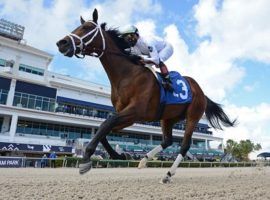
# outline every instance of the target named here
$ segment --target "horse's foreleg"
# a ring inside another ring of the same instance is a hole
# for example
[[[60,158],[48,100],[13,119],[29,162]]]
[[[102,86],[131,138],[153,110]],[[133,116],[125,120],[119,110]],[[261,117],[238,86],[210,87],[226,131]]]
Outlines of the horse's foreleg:
[[[134,112],[131,111],[133,110],[125,110],[127,111],[123,111],[123,112],[113,116],[103,122],[99,128],[93,139],[87,144],[84,155],[82,164],[80,164],[80,174],[84,174],[85,173],[91,169],[91,161],[90,159],[93,154],[94,153],[97,146],[100,141],[105,138],[108,133],[113,129],[113,127],[119,126],[119,125],[124,123],[124,124],[134,120]]]
[[[104,138],[100,141],[103,146],[110,156],[111,159],[118,160],[127,160],[131,158],[131,156],[129,154],[125,153],[120,154],[115,151],[111,146],[108,141],[106,137]]]
[[[110,156],[111,159],[118,160],[128,160],[132,158],[130,154],[126,153],[124,153],[120,154],[113,149],[109,143],[106,137],[105,137],[100,141],[103,146]],[[123,123],[114,127],[113,127],[112,131],[117,131],[121,130],[126,127],[130,126],[134,123],[132,122],[127,122],[129,123],[124,123],[123,125]]]
[[[95,151],[96,148],[100,140],[101,140],[106,137],[106,136],[110,131],[116,124],[118,120],[118,116],[116,115],[108,119],[103,122],[96,133],[93,138],[87,145],[85,151],[84,157],[84,161],[89,161],[91,156],[92,156]]]
[[[103,122],[99,128],[93,139],[87,144],[83,158],[83,162],[79,165],[79,173],[82,174],[86,173],[87,172],[91,169],[91,161],[90,159],[94,152],[100,140],[104,138],[109,133],[112,128],[116,124],[118,120],[118,116],[116,115],[108,119]]]

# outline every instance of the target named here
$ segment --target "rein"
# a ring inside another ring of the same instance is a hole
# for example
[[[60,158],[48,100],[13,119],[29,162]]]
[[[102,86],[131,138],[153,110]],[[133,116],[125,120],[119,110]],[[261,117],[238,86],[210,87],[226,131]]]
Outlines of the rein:
[[[124,53],[110,50],[106,49],[106,53],[114,54],[114,55],[126,57],[126,55]],[[93,47],[92,50],[95,51],[101,51],[99,52],[103,51],[104,54],[105,51],[104,50],[99,48]],[[78,57],[80,58],[82,58],[87,54],[83,54],[83,57]],[[89,55],[92,56],[94,55]],[[97,57],[96,55],[95,57]],[[98,58],[100,58],[99,56]]]

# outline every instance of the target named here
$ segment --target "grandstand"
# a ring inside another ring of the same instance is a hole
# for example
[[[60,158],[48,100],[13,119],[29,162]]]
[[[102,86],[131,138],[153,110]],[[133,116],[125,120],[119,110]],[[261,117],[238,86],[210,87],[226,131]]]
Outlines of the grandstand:
[[[101,123],[115,112],[110,100],[110,87],[81,80],[68,76],[49,71],[48,67],[53,58],[53,56],[45,52],[20,42],[22,39],[22,35],[18,38],[14,37],[14,31],[9,29],[0,35],[0,145],[0,155],[8,156],[19,155],[37,156],[54,150],[58,155],[81,156],[85,143],[91,140]],[[160,144],[162,140],[161,128],[159,122],[153,122],[151,123],[137,123],[132,126],[127,128],[120,132],[112,132],[108,137],[109,141],[114,147],[119,146],[121,150],[131,153],[135,158],[139,158],[156,145]],[[212,149],[210,145],[211,141],[222,143],[222,138],[213,136],[204,117],[197,126],[193,136],[190,153],[199,159],[212,159],[223,154],[223,149]],[[173,159],[179,149],[179,145],[182,140],[185,127],[185,122],[183,121],[176,124],[173,131],[173,146],[160,153],[159,159]],[[24,31],[24,27],[9,24],[6,19],[0,28],[5,29],[5,26],[16,27]],[[107,156],[100,145],[96,153],[105,157]],[[9,35],[11,31],[13,35]]]

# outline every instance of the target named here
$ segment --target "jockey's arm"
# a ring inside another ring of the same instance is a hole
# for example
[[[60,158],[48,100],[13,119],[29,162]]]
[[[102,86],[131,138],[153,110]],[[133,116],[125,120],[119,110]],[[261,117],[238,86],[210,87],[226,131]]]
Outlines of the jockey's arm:
[[[159,65],[160,59],[158,52],[154,46],[149,47],[151,48],[150,51],[150,57],[146,56],[141,56],[142,60],[146,63],[151,64],[155,64],[157,66]]]

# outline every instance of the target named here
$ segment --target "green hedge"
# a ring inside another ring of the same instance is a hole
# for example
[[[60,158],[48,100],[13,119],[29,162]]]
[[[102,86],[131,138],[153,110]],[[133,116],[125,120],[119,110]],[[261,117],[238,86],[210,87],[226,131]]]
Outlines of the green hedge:
[[[178,167],[189,168],[199,168],[220,167],[251,167],[255,165],[254,163],[248,162],[231,163],[211,162],[181,162]],[[139,163],[139,161],[129,160],[131,161],[121,160],[109,160],[103,159],[105,160],[92,159],[92,164],[94,168],[115,168],[119,167],[123,168],[128,167],[137,167]],[[148,167],[158,168],[163,167],[171,167],[173,163],[173,161],[148,161],[147,164]],[[78,165],[82,160],[82,158],[78,158],[68,157],[66,160],[66,167],[77,167],[77,163]],[[56,167],[62,167],[63,165],[63,160],[58,159],[57,161],[56,159]]]
[[[129,161],[129,167],[138,167],[139,163],[139,161]]]
[[[63,160],[57,159],[55,161],[55,167],[62,167],[63,165]],[[51,160],[48,161],[51,162]]]
[[[123,160],[94,160],[96,161],[92,161],[92,163],[93,167],[100,168],[114,168],[119,167],[123,168],[125,167],[129,167],[129,162],[127,162]]]
[[[76,167],[78,161],[80,163],[82,159],[82,158],[69,157],[67,158],[66,159],[66,167]]]

